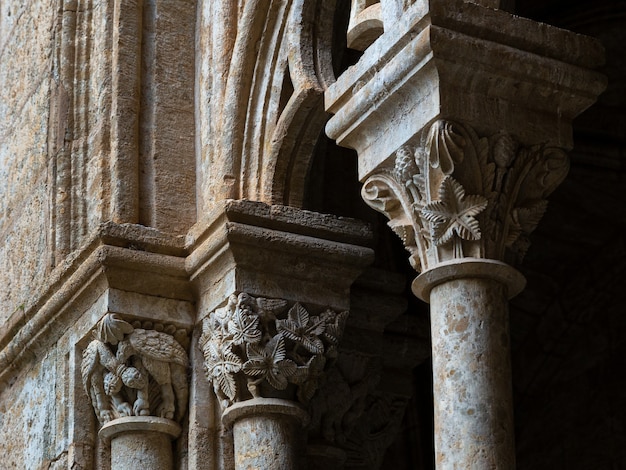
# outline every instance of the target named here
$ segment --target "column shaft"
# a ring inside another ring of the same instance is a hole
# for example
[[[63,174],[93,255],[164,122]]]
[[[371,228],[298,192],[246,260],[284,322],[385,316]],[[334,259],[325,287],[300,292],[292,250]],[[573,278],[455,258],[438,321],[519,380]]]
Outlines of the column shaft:
[[[290,470],[298,468],[297,443],[294,443],[302,433],[297,428],[298,424],[290,417],[283,418],[276,415],[272,416],[251,416],[240,419],[234,425],[234,432],[236,463],[236,470],[258,469],[279,470]]]
[[[111,439],[111,470],[146,469],[160,469],[165,470],[173,468],[173,458],[171,436],[160,432],[140,431],[128,432],[119,434]]]
[[[435,444],[437,468],[448,469],[515,469],[513,415],[509,343],[507,287],[500,282],[492,279],[465,278],[445,282],[434,287],[430,293],[431,309],[431,328],[433,353]]]
[[[172,441],[180,435],[181,429],[177,423],[168,419],[151,416],[128,416],[113,420],[105,424],[99,431],[99,436],[104,439],[110,439],[111,447],[111,470],[128,470],[149,469],[168,470],[173,469],[173,460]]]
[[[250,400],[237,403],[226,409],[223,418],[226,425],[232,424],[233,430],[235,457],[235,470],[248,470],[252,469],[267,470],[296,470],[301,467],[299,463],[304,449],[306,434],[302,428],[308,417],[307,413],[298,405],[287,400],[269,398],[255,398]]]

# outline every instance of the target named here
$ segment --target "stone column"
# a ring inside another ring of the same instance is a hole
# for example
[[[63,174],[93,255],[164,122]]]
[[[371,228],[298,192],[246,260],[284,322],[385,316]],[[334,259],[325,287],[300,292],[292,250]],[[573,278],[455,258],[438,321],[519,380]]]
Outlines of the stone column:
[[[508,298],[523,289],[524,279],[519,272],[505,264],[487,260],[470,260],[442,264],[418,277],[412,286],[417,296],[431,303],[431,322],[433,375],[436,461],[441,468],[457,468],[461,463],[469,468],[515,468],[515,455],[508,319]]]
[[[99,432],[99,436],[104,439],[110,439],[111,451],[111,470],[144,469],[155,469],[164,470],[173,469],[172,440],[177,438],[180,434],[181,430],[180,426],[172,420],[148,416],[130,416],[117,419],[105,424]]]
[[[279,470],[299,469],[305,444],[303,426],[308,419],[308,415],[302,407],[290,401],[272,398],[255,398],[250,400],[235,404],[225,410],[223,417],[225,425],[233,427],[235,452],[235,470],[245,470],[251,468]]]
[[[217,444],[221,458],[234,461],[235,468],[297,469],[306,452],[307,426],[315,392],[338,360],[338,346],[346,323],[350,301],[350,286],[372,260],[373,251],[369,248],[371,233],[363,222],[286,207],[248,201],[228,201],[196,235],[197,244],[188,266],[199,293],[198,308],[202,331],[198,344],[204,359],[206,376],[215,392],[198,399],[215,403],[216,427],[221,429],[223,437]],[[190,466],[201,464],[192,456]]]
[[[413,292],[431,305],[431,321],[435,409],[435,440],[437,468],[447,469],[484,468],[515,468],[508,324],[508,299],[520,292],[526,281],[511,265],[521,262],[530,242],[528,238],[546,211],[547,197],[567,175],[568,161],[565,151],[571,147],[571,120],[593,102],[604,87],[604,78],[590,70],[602,63],[602,51],[597,41],[488,8],[490,3],[450,1],[414,2],[404,7],[403,15],[365,51],[361,60],[347,71],[325,92],[327,110],[334,114],[325,131],[340,144],[358,150],[360,179],[364,182],[362,194],[367,204],[389,217],[389,225],[402,239],[415,269],[421,273],[413,283]]]
[[[299,460],[304,453],[306,438],[304,426],[309,421],[306,408],[316,392],[322,377],[337,355],[337,347],[349,312],[336,313],[328,308],[317,315],[310,314],[307,308],[296,302],[287,310],[287,300],[253,297],[246,293],[230,296],[226,306],[216,309],[203,322],[203,332],[200,343],[205,359],[207,377],[212,384],[216,395],[222,402],[222,419],[224,426],[233,428],[235,469],[259,468],[273,470],[299,469]]]

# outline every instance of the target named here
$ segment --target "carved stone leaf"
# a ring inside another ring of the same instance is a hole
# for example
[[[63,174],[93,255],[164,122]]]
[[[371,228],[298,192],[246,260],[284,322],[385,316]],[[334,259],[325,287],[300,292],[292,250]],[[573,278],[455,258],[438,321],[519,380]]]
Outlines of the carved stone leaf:
[[[257,313],[265,320],[274,320],[277,314],[285,309],[287,305],[287,301],[282,299],[278,299],[256,298]]]
[[[266,375],[266,379],[270,385],[274,388],[278,390],[283,390],[287,387],[288,383],[288,377],[294,373],[297,366],[293,361],[287,359],[276,364],[276,368],[272,369],[272,373]]]
[[[435,169],[440,168],[444,175],[448,175],[452,174],[455,167],[455,163],[461,163],[464,158],[464,151],[463,149],[466,144],[465,139],[454,128],[455,124],[441,120],[434,123],[431,127],[428,138],[429,158],[430,167]]]
[[[273,338],[263,347],[259,345],[247,345],[247,352],[248,360],[243,366],[243,370],[247,375],[255,377],[262,377],[274,388],[278,390],[284,390],[288,384],[288,378],[296,372],[297,367],[295,363],[289,359],[285,359],[286,353],[283,337],[278,335]]]
[[[546,211],[548,203],[546,200],[541,200],[525,207],[520,207],[516,209],[518,223],[524,232],[529,233],[533,231],[542,219]]]
[[[229,343],[219,343],[216,341],[209,341],[205,348],[205,354],[207,370],[210,380],[215,381],[224,394],[234,401],[237,391],[236,382],[234,375],[242,369],[242,360],[233,352]]]
[[[412,226],[408,225],[393,224],[389,221],[388,225],[401,240],[406,248],[410,247],[415,246],[415,233]]]
[[[328,310],[321,315],[325,321],[325,329],[322,335],[322,337],[332,345],[337,345],[343,333],[348,315],[347,310],[338,314],[330,310]]]
[[[232,336],[233,344],[238,345],[245,343],[249,343],[251,344],[258,343],[262,337],[262,333],[258,327],[260,318],[254,315],[249,315],[246,310],[238,308],[232,318],[228,323],[228,331]]]
[[[521,227],[518,223],[514,221],[513,217],[509,217],[509,223],[508,232],[507,236],[505,240],[505,246],[510,247],[516,242],[522,233]]]
[[[307,363],[305,366],[298,367],[294,375],[290,380],[293,383],[299,384],[297,395],[300,402],[307,404],[312,398],[319,387],[320,379],[323,374],[326,363],[326,358],[322,355],[314,355]]]
[[[312,354],[322,354],[324,351],[324,346],[319,336],[325,329],[325,323],[318,317],[310,318],[308,313],[304,307],[297,302],[290,310],[287,319],[276,321],[277,330],[287,338],[301,345]]]
[[[482,196],[478,195],[466,196],[464,188],[453,178],[448,175],[442,182],[439,192],[440,200],[429,203],[422,209],[421,213],[423,218],[433,223],[433,237],[435,244],[440,245],[447,243],[456,235],[465,240],[478,240],[482,237],[478,220],[474,218],[487,207],[488,201]]]

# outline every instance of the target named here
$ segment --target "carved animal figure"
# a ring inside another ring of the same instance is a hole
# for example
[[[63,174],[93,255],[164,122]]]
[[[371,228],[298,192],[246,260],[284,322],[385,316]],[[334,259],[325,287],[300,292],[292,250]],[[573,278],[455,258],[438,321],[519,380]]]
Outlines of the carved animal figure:
[[[113,314],[106,314],[99,323],[94,334],[95,339],[88,345],[83,355],[82,373],[85,388],[92,398],[92,403],[101,422],[106,422],[114,417],[109,402],[113,403],[119,415],[151,415],[150,400],[151,383],[158,385],[160,392],[160,401],[155,412],[158,416],[170,419],[179,419],[183,415],[188,400],[187,375],[188,358],[184,349],[172,335],[160,331],[137,328]],[[122,391],[133,403],[132,408],[122,396]],[[123,391],[122,385],[128,387]]]
[[[135,389],[141,389],[147,386],[147,378],[134,367],[129,367],[119,362],[96,332],[95,338],[84,351],[81,366],[81,373],[85,390],[90,397],[99,421],[103,424],[114,418],[111,402],[120,416],[128,416],[132,414],[131,408],[129,404],[120,393],[123,385]],[[110,396],[110,400],[105,397]]]
[[[160,387],[161,395],[161,402],[156,411],[157,415],[164,418],[173,419],[182,417],[186,408],[188,396],[187,373],[188,357],[181,345],[169,334],[157,331],[136,328],[118,344],[117,359],[124,363],[131,358],[133,365],[141,372],[147,372]],[[135,415],[143,415],[150,414],[149,393],[148,384],[139,390],[133,408]]]

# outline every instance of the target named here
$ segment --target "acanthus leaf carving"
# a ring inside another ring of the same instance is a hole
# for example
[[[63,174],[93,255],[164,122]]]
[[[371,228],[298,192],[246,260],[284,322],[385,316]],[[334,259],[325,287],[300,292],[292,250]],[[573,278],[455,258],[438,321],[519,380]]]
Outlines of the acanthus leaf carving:
[[[90,398],[98,419],[102,424],[119,417],[152,415],[170,419],[180,420],[186,410],[188,395],[187,373],[188,356],[179,339],[187,335],[185,331],[169,325],[135,322],[131,324],[114,314],[106,314],[99,322],[93,334],[94,338],[84,350],[81,366],[81,373],[84,387]]]
[[[318,388],[319,382],[329,361],[336,357],[336,347],[342,335],[348,312],[338,313],[328,309],[318,315],[311,315],[304,306],[296,302],[287,311],[288,301],[255,297],[245,293],[229,296],[227,305],[210,313],[203,321],[203,333],[199,341],[204,354],[207,376],[224,408],[237,401],[277,394],[308,404]]]
[[[489,137],[481,137],[470,126],[450,121],[438,120],[424,133],[420,144],[414,145],[405,144],[396,151],[394,169],[382,168],[366,180],[362,192],[364,200],[372,207],[388,217],[390,226],[400,237],[411,256],[411,264],[419,271],[427,270],[446,260],[465,257],[486,258],[515,263],[521,261],[529,245],[528,237],[540,221],[547,208],[546,198],[562,181],[568,172],[568,158],[563,150],[541,144],[529,146],[522,145],[515,137],[503,131]]]

